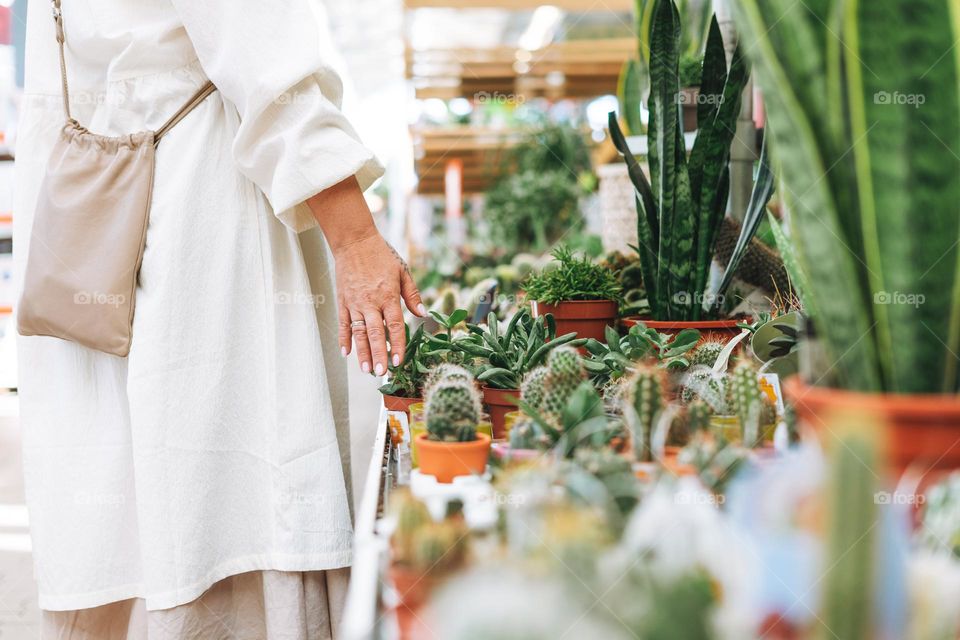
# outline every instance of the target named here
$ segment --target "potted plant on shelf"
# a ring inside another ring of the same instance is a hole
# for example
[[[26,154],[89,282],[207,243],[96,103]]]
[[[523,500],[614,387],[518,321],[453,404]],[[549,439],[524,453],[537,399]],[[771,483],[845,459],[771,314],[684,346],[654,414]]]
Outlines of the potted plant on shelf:
[[[391,560],[389,572],[390,579],[398,596],[396,610],[401,637],[412,638],[421,636],[420,611],[429,599],[431,594],[443,580],[466,564],[469,537],[467,528],[462,517],[446,518],[438,523],[433,520],[425,504],[416,498],[406,488],[399,488],[390,496],[390,511],[393,527],[390,539]]]
[[[553,348],[566,344],[580,346],[585,343],[586,339],[576,339],[575,332],[556,337],[556,326],[551,314],[533,319],[528,309],[521,309],[511,319],[502,333],[496,315],[490,312],[485,326],[467,324],[469,334],[453,342],[454,348],[462,352],[469,361],[466,366],[472,370],[478,382],[482,383],[483,402],[487,406],[496,440],[506,437],[505,418],[507,413],[516,409],[522,380],[525,374],[542,363]]]
[[[558,334],[574,333],[580,338],[603,339],[606,327],[613,325],[617,317],[621,293],[621,288],[615,274],[604,266],[594,263],[587,258],[577,258],[567,246],[560,246],[552,252],[556,265],[530,276],[524,286],[535,318],[551,313],[556,323]]]
[[[422,325],[410,336],[409,326],[405,326],[406,338],[406,349],[403,359],[398,367],[391,365],[388,369],[390,374],[387,382],[378,389],[383,395],[384,406],[390,411],[404,411],[407,415],[408,423],[410,419],[410,405],[421,401],[422,385],[429,368],[423,363],[421,349],[424,345],[424,329]]]
[[[728,69],[723,41],[716,18],[711,19],[703,60],[697,109],[699,128],[689,159],[683,139],[679,73],[680,39],[678,10],[672,0],[657,1],[650,24],[650,81],[648,141],[650,181],[627,145],[615,113],[609,115],[610,136],[625,160],[637,195],[639,256],[651,317],[643,320],[648,327],[671,333],[694,327],[707,337],[730,339],[739,333],[736,319],[719,319],[726,293],[760,223],[773,190],[773,178],[765,152],[761,152],[760,168],[736,246],[719,283],[709,286],[716,241],[726,211],[730,180],[728,164],[743,92],[749,73],[740,48],[735,49]]]
[[[458,367],[448,366],[448,373],[432,384],[426,393],[425,418],[427,432],[416,437],[415,444],[418,450],[419,469],[422,473],[435,476],[440,483],[451,483],[456,476],[482,474],[485,470],[491,442],[491,437],[477,431],[481,416],[480,397],[471,373]]]
[[[768,115],[767,123],[784,183],[784,199],[804,285],[804,302],[825,359],[821,367],[790,379],[786,389],[802,422],[822,431],[829,414],[844,410],[870,415],[889,425],[889,458],[897,471],[914,464],[927,468],[960,468],[960,358],[960,216],[956,213],[960,194],[960,133],[958,129],[960,61],[953,46],[957,38],[955,7],[941,0],[918,0],[909,6],[914,15],[923,15],[922,48],[885,4],[850,3],[844,11],[785,9],[783,3],[735,0],[737,19],[747,49],[752,52]]]

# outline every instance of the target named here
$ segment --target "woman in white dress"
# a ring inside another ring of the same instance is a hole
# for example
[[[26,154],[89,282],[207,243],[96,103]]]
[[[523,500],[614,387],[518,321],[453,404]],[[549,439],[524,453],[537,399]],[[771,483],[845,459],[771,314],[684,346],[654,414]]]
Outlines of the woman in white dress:
[[[218,89],[166,135],[157,150],[152,206],[139,281],[130,355],[122,359],[50,337],[19,337],[20,386],[27,498],[45,634],[57,638],[318,638],[334,636],[352,542],[345,358],[354,344],[364,371],[380,373],[403,350],[401,302],[422,316],[420,298],[404,264],[377,233],[361,192],[383,172],[340,112],[341,81],[320,57],[322,17],[311,0],[63,0],[72,117],[95,133],[116,136],[158,127],[209,79]],[[47,158],[64,120],[54,23],[48,1],[30,0],[28,22],[26,83],[19,127],[15,218],[16,264],[22,275],[37,196]],[[338,294],[333,286],[327,246],[335,261]],[[385,324],[395,341],[388,355]]]

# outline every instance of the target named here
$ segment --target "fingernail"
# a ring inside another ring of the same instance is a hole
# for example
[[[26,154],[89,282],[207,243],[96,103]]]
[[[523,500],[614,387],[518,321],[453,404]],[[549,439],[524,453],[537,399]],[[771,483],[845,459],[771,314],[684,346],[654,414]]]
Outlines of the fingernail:
[[[417,311],[418,315],[422,317],[427,315],[427,311],[424,305],[422,303],[417,306]]]
[[[381,363],[377,363],[375,369],[375,373],[378,377],[379,376],[383,375],[384,371],[384,367]]]
[[[347,356],[347,351],[346,347],[341,347],[341,356],[344,358],[348,357]]]
[[[368,362],[364,362],[361,366],[362,370],[365,374],[370,372],[370,365]]]
[[[400,358],[399,354],[394,354],[392,360],[393,364],[395,367],[400,365]]]

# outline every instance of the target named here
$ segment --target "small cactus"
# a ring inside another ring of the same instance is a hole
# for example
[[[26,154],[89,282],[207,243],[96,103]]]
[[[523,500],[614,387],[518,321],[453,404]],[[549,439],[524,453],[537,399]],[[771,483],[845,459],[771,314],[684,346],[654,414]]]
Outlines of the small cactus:
[[[694,349],[691,355],[691,366],[699,365],[713,367],[726,345],[722,342],[713,340],[709,340],[702,343]]]
[[[449,363],[440,363],[431,369],[426,378],[423,387],[424,398],[428,395],[433,387],[441,380],[458,380],[473,384],[475,379],[471,372],[465,368],[455,364]]]
[[[548,449],[551,443],[551,439],[535,421],[530,419],[520,420],[520,421],[514,425],[509,434],[511,449],[538,449],[543,450]]]
[[[664,406],[664,378],[662,370],[651,366],[640,365],[626,383],[626,392],[624,396],[624,415],[631,432],[635,455],[639,461],[649,461],[653,459],[651,442],[654,423]]]
[[[757,444],[762,439],[761,428],[770,423],[774,419],[773,408],[759,384],[757,371],[750,362],[742,361],[735,368],[732,374],[730,383],[732,404],[741,424],[744,444],[750,446]]]
[[[702,400],[697,399],[689,403],[686,408],[687,422],[688,429],[690,434],[707,431],[709,428],[710,420],[712,413],[708,404]]]
[[[720,415],[728,414],[731,410],[728,400],[728,390],[729,384],[727,374],[715,372],[712,368],[702,365],[691,367],[681,382],[680,400],[686,405],[696,400],[701,400],[707,404],[713,413]]]
[[[469,375],[467,380],[455,367],[448,370],[448,375],[435,379],[426,394],[425,417],[427,432],[431,440],[451,442],[461,442],[476,440],[476,430],[481,414],[481,404],[479,394]]]
[[[546,366],[535,368],[526,374],[521,384],[521,398],[535,410],[540,411],[543,405],[544,393],[544,386],[548,371]]]
[[[551,351],[547,360],[547,371],[544,375],[543,382],[543,395],[541,407],[541,412],[545,418],[552,423],[559,424],[560,418],[569,398],[586,377],[579,353],[574,347],[560,346]]]

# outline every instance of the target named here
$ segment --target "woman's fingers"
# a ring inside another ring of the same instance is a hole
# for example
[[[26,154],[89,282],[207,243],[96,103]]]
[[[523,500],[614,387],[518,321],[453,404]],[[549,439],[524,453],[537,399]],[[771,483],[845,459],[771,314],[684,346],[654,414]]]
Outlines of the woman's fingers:
[[[341,297],[338,301],[339,310],[338,311],[339,322],[338,333],[338,340],[341,351],[341,355],[345,358],[351,353],[352,335],[350,324],[351,320],[350,312]]]
[[[424,317],[427,313],[422,301],[419,291],[410,273],[406,268],[401,268],[401,294],[406,306],[411,312],[420,317]]]
[[[403,314],[398,300],[389,302],[383,311],[384,318],[389,337],[389,342],[392,361],[393,366],[398,366],[404,357],[406,335]]]
[[[350,316],[351,320],[350,325],[351,334],[356,348],[357,358],[363,372],[368,374],[371,370],[371,352],[365,318],[360,312],[351,312]]]
[[[383,375],[387,369],[388,355],[387,343],[383,317],[380,310],[371,308],[363,311],[363,318],[366,324],[365,330],[371,353],[374,373],[378,376]]]

